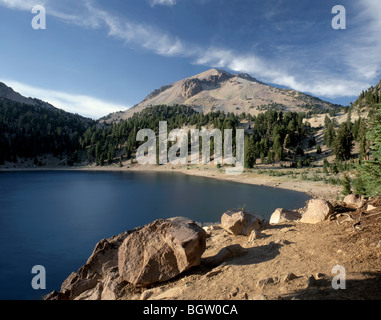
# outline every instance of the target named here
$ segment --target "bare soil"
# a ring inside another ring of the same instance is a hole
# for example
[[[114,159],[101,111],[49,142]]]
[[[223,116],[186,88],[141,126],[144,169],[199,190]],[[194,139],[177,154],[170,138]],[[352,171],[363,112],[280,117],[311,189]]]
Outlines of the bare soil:
[[[325,300],[348,299],[352,300],[373,299],[381,299],[381,203],[378,201],[379,208],[368,212],[364,208],[353,211],[349,208],[337,208],[343,215],[337,214],[332,220],[313,225],[296,222],[276,225],[264,225],[261,231],[263,238],[249,242],[248,237],[231,235],[217,226],[210,233],[201,266],[190,270],[169,282],[157,285],[147,289],[131,289],[124,299],[183,300],[284,300],[292,299]],[[246,254],[226,260],[221,265],[214,268],[207,264],[208,258],[216,256],[221,249],[237,244],[248,250]],[[343,273],[333,272],[333,267],[338,265],[345,268],[345,289],[333,290],[332,282],[343,285],[344,283],[337,280],[336,276],[343,276]]]

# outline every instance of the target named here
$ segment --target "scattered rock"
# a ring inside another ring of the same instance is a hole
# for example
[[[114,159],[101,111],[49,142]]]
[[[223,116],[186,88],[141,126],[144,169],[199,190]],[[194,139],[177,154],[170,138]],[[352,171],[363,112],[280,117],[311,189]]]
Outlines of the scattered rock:
[[[220,250],[220,251],[217,255],[203,259],[204,263],[210,266],[218,266],[224,262],[225,261],[232,258],[244,255],[248,253],[248,249],[244,248],[241,245],[238,244],[234,245],[228,246]]]
[[[334,209],[332,205],[328,201],[319,199],[313,199],[308,201],[306,207],[302,210],[303,212],[300,222],[305,223],[314,224],[319,223],[328,219],[328,218],[334,211]]]
[[[279,208],[272,214],[269,223],[271,224],[286,223],[284,222],[296,221],[300,219],[301,218],[301,214],[299,212],[295,211],[288,210],[281,208]]]
[[[366,211],[371,211],[376,209],[378,208],[374,206],[369,204],[367,207]]]
[[[118,253],[118,267],[120,276],[126,281],[136,286],[147,286],[154,283],[166,281],[175,277],[184,271],[192,267],[200,264],[202,255],[206,248],[206,234],[204,230],[193,221],[182,218],[176,218],[167,220],[157,220],[145,226],[140,230],[129,235],[124,241],[120,247]]]
[[[266,235],[257,230],[253,230],[250,234],[248,238],[248,242],[253,242],[258,239],[264,238]]]
[[[221,224],[222,228],[232,234],[237,235],[242,235],[247,236],[254,230],[259,230],[261,226],[261,217],[257,216],[254,214],[243,211],[229,210],[222,215],[221,220]]]
[[[207,232],[210,232],[222,229],[219,225],[209,225],[211,226],[206,226],[202,228]]]
[[[365,203],[365,199],[363,196],[352,194],[348,195],[344,198],[344,203],[349,206],[353,207],[358,208],[362,207]]]
[[[283,276],[280,278],[280,282],[284,283],[287,282],[291,281],[297,278],[297,276],[296,275],[292,273],[288,273],[288,274]]]
[[[275,282],[273,278],[272,277],[268,277],[257,281],[257,287],[262,288],[270,284],[273,284]]]

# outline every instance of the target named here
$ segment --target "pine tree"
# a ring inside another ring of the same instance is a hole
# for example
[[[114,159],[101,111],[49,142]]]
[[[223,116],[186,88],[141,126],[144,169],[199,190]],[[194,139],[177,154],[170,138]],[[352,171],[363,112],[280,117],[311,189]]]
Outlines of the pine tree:
[[[365,190],[364,194],[368,196],[374,196],[381,195],[381,106],[379,105],[375,109],[375,114],[372,120],[370,121],[368,131],[366,136],[371,144],[370,148],[371,152],[370,160],[364,161],[362,163],[359,167],[358,174],[358,179],[361,179],[361,185],[363,185]]]
[[[250,138],[246,137],[245,140],[245,164],[246,168],[252,168],[255,166],[256,162],[256,159],[255,142],[253,134]]]
[[[369,147],[369,142],[366,136],[367,134],[367,126],[365,120],[360,118],[359,124],[359,128],[357,140],[360,143],[359,148],[361,150],[359,150],[361,158],[365,160],[369,160],[369,151],[370,145]]]
[[[343,182],[342,180],[343,189],[342,193],[345,197],[346,196],[350,194],[352,194],[351,187],[351,180],[348,175],[344,175]]]
[[[324,144],[328,147],[332,147],[334,143],[336,136],[335,130],[334,128],[334,124],[331,122],[330,122],[327,127],[325,131],[324,138]]]
[[[348,122],[344,122],[346,123],[342,123],[339,129],[333,146],[337,161],[345,161],[349,159],[350,159],[352,151],[354,146],[353,137],[350,126]]]

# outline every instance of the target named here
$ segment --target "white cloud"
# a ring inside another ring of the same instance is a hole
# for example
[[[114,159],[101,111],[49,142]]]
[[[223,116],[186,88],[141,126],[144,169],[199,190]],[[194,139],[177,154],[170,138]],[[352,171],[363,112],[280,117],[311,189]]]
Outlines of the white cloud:
[[[58,91],[35,87],[15,81],[5,79],[0,81],[11,87],[17,92],[26,97],[38,98],[39,99],[49,103],[58,108],[73,113],[77,113],[83,116],[98,119],[110,113],[128,109],[127,107],[121,105],[85,95],[72,94]]]
[[[283,47],[282,57],[272,58],[260,57],[255,53],[244,53],[221,47],[215,47],[205,48],[193,43],[187,43],[176,37],[148,24],[132,21],[99,8],[94,0],[86,0],[82,2],[73,2],[78,10],[71,10],[62,4],[65,9],[59,7],[59,2],[45,0],[41,3],[47,6],[47,13],[69,23],[74,23],[80,26],[95,29],[105,28],[109,35],[126,43],[133,44],[159,55],[191,58],[195,64],[206,65],[211,67],[228,68],[237,72],[246,72],[263,81],[286,86],[315,95],[333,98],[344,96],[355,96],[375,82],[381,71],[381,23],[379,16],[381,9],[381,1],[369,0],[359,0],[360,10],[352,21],[347,19],[348,25],[355,25],[356,29],[340,33],[336,44],[327,42],[310,48]],[[0,0],[0,4],[12,9],[29,10],[35,0]],[[175,5],[177,0],[151,0],[152,5]],[[340,64],[342,72],[332,71],[331,67],[336,64]],[[319,56],[318,63],[313,65],[312,58]]]
[[[151,6],[160,5],[168,6],[172,6],[176,5],[177,0],[152,0],[151,2]]]
[[[35,0],[0,0],[0,5],[6,6],[7,7],[11,9],[26,10],[32,11],[31,10],[33,7],[34,6],[38,4],[41,5],[46,5],[46,0],[39,0],[37,4]]]

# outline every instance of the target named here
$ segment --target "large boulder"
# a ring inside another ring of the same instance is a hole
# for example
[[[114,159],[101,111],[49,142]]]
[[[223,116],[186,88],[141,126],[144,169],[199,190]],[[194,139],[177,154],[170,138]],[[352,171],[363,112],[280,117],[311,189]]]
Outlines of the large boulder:
[[[188,220],[184,218],[175,218],[167,220],[157,220],[145,226],[140,230],[129,235],[124,241],[120,247],[118,253],[118,267],[119,273],[122,279],[136,286],[148,286],[154,283],[170,280],[191,267],[199,265],[201,261],[201,257],[206,248],[206,232],[198,225],[193,221]]]
[[[90,300],[115,300],[121,298],[124,294],[124,288],[127,283],[119,277],[118,268],[118,251],[121,244],[128,235],[138,230],[138,228],[107,239],[104,239],[97,243],[93,252],[87,261],[85,265],[80,268],[77,272],[73,272],[62,284],[59,292],[54,291],[46,296],[44,300],[79,300],[83,299]]]
[[[363,206],[366,202],[364,197],[359,195],[351,194],[349,195],[347,195],[344,199],[344,203],[348,206],[356,208],[359,208]]]
[[[307,206],[302,210],[302,217],[300,221],[300,222],[314,224],[319,223],[326,220],[334,211],[334,209],[332,205],[328,201],[320,199],[312,199],[307,202]]]
[[[301,218],[301,214],[300,213],[296,211],[288,210],[281,208],[279,208],[275,210],[275,211],[271,216],[269,223],[271,224],[275,224],[288,222],[295,221],[299,220]]]
[[[241,235],[248,236],[254,230],[259,230],[261,227],[262,218],[254,214],[239,210],[229,210],[222,215],[221,220],[221,227],[230,233],[236,235]]]

